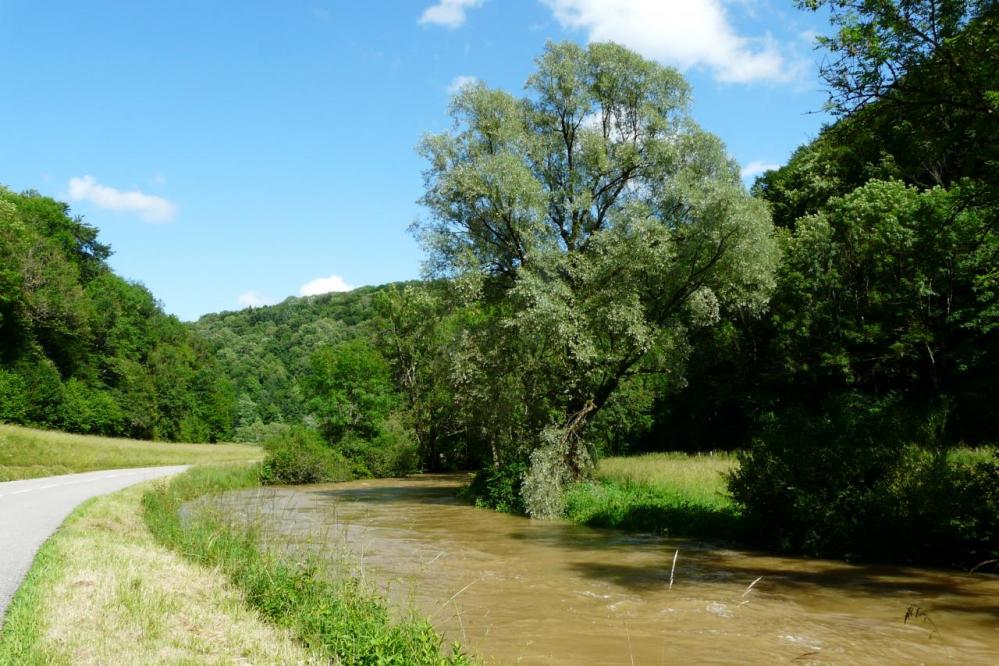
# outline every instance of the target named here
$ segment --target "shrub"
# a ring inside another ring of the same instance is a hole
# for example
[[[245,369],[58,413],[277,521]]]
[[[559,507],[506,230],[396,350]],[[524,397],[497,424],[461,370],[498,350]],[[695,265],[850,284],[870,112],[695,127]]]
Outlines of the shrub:
[[[253,423],[237,427],[234,434],[233,441],[247,443],[262,443],[268,440],[285,435],[292,429],[291,425],[279,422],[273,422],[265,424],[258,418]]]
[[[398,416],[392,415],[378,423],[376,432],[370,440],[355,433],[349,433],[334,444],[334,448],[348,460],[355,475],[380,477],[401,476],[418,471],[419,455],[412,430],[407,427]]]
[[[123,434],[125,416],[118,404],[108,392],[92,388],[76,378],[72,378],[63,384],[63,400],[57,425],[61,428],[71,432],[88,434],[117,435]],[[193,438],[185,441],[198,441]]]
[[[302,484],[341,481],[351,478],[350,466],[340,453],[327,446],[316,432],[299,426],[264,442],[267,454],[261,468],[261,479],[264,484]]]
[[[485,467],[477,473],[469,487],[464,491],[464,496],[478,506],[508,513],[521,514],[526,514],[526,508],[523,501],[522,488],[525,475],[528,469],[527,464],[521,461],[512,461],[497,467]]]
[[[0,369],[0,422],[22,423],[26,416],[28,407],[26,383],[21,376],[8,370]]]
[[[994,456],[969,462],[956,460],[935,438],[942,428],[940,413],[928,410],[919,415],[895,398],[877,400],[857,394],[833,397],[816,411],[795,410],[775,419],[742,459],[740,468],[731,479],[732,496],[744,507],[744,515],[780,547],[810,554],[854,559],[903,561],[950,565],[971,565],[997,556],[999,524],[999,474]]]

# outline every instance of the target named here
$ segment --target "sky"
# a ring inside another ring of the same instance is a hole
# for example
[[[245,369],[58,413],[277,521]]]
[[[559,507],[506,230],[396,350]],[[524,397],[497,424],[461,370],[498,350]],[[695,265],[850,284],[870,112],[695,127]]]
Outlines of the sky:
[[[32,189],[69,203],[113,247],[112,268],[124,277],[145,284],[171,313],[190,321],[206,313],[278,302],[289,296],[314,294],[419,277],[424,253],[406,229],[426,212],[419,206],[425,165],[414,149],[425,133],[447,131],[449,95],[471,79],[520,95],[547,40],[615,41],[685,73],[694,90],[693,118],[722,138],[749,185],[756,174],[784,163],[796,147],[814,138],[828,117],[821,112],[826,96],[818,75],[814,36],[829,29],[823,16],[796,10],[788,0],[429,0],[388,1],[278,0],[135,2],[0,0],[0,183],[16,191]]]

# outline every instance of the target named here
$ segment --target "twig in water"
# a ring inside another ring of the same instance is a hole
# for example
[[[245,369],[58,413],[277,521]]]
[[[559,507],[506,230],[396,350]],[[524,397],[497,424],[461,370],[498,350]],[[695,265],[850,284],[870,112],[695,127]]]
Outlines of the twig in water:
[[[456,601],[453,603],[457,616],[459,624],[461,630],[463,643],[467,645],[468,643],[467,637],[463,623],[460,609],[457,606]]]
[[[752,589],[764,576],[761,575],[749,584],[741,596],[743,599]]]
[[[447,600],[440,605],[435,613],[430,616],[431,619],[443,608],[449,603],[470,587],[481,579],[475,579],[469,583],[453,595]]]
[[[932,628],[932,633],[939,633],[935,623],[924,609],[916,605],[910,605],[907,609],[903,621],[906,625],[910,619],[921,619],[925,625],[927,622]]]
[[[669,585],[668,589],[671,590],[673,586],[675,569],[679,551],[678,548],[675,552],[673,560],[670,574]]]
[[[441,551],[436,556],[426,563],[427,567],[428,566],[433,563],[443,555],[444,553],[445,552]]]
[[[993,564],[999,564],[999,559],[990,559],[992,560],[987,560],[980,563],[976,565],[970,569],[969,573],[974,573],[981,568],[988,565]]]

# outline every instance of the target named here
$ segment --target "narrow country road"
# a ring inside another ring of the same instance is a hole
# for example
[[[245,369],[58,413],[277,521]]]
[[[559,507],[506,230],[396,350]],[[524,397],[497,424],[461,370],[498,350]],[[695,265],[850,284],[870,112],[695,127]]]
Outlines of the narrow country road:
[[[0,628],[7,607],[30,567],[38,549],[59,526],[75,507],[86,499],[119,490],[139,482],[179,473],[188,467],[183,465],[100,471],[6,482],[0,483]]]

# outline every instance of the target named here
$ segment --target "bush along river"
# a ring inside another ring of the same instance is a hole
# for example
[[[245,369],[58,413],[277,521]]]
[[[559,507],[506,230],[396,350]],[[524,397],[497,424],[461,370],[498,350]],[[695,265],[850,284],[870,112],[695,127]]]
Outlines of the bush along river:
[[[999,576],[891,566],[868,566],[746,552],[697,541],[595,529],[567,523],[535,521],[468,506],[454,496],[467,477],[458,475],[428,475],[406,478],[232,492],[218,501],[243,519],[256,521],[282,548],[307,548],[339,557],[346,546],[363,575],[401,608],[414,605],[450,640],[458,640],[487,663],[572,664],[770,663],[934,663],[995,664],[999,658]]]

